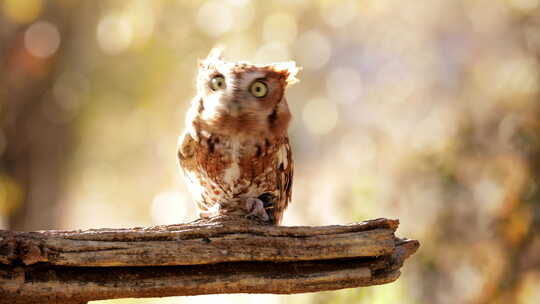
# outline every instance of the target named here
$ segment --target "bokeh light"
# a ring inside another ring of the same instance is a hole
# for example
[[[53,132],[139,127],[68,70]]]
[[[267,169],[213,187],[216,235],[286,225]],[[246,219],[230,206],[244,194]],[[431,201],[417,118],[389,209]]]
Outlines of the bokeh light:
[[[97,40],[100,47],[105,53],[112,55],[118,54],[129,48],[131,44],[133,36],[133,29],[130,20],[124,16],[118,15],[107,15],[100,20],[97,29]]]
[[[306,127],[309,131],[315,135],[324,135],[330,132],[336,125],[338,121],[338,111],[336,105],[328,100],[324,98],[315,98],[305,104],[302,114],[303,121]]]
[[[40,21],[31,25],[27,30],[24,38],[25,46],[29,53],[36,57],[41,58],[46,58],[54,54],[58,49],[60,45],[61,41],[61,37],[59,32],[57,28],[54,24],[44,21]]]
[[[18,0],[4,0],[2,4],[3,14],[11,20],[17,23],[28,23],[34,21],[40,14],[43,8],[43,0],[26,0],[22,1]]]
[[[64,72],[59,76],[52,89],[54,100],[57,103],[65,110],[71,112],[78,112],[84,102],[84,98],[79,98],[83,94],[88,94],[90,87],[89,80],[81,74],[77,72]]]
[[[222,1],[208,1],[203,4],[199,10],[197,17],[197,24],[200,29],[209,36],[216,37],[226,33],[231,30],[234,23],[233,8],[227,5]]]
[[[352,68],[344,67],[338,67],[331,70],[326,81],[326,91],[331,100],[340,103],[349,105],[362,102],[361,97],[363,93],[363,82],[357,70]]]
[[[144,226],[192,221],[197,215],[176,160],[176,139],[184,127],[185,112],[196,93],[197,60],[204,58],[214,45],[225,45],[225,59],[265,63],[294,60],[301,68],[298,83],[287,88],[286,97],[293,116],[289,134],[295,160],[293,200],[284,217],[284,225],[315,225],[340,224],[378,217],[400,218],[399,234],[421,240],[422,248],[407,264],[398,282],[384,286],[289,296],[253,295],[113,300],[105,303],[362,303],[446,304],[537,303],[539,295],[540,217],[540,163],[540,0],[505,0],[369,1],[339,0],[254,1],[244,0],[176,1],[164,0],[145,1],[0,0],[0,228],[25,230]]]
[[[9,177],[4,175],[0,175],[0,217],[5,218],[6,215],[11,213],[21,203],[23,193],[21,187],[13,179]]]
[[[295,17],[291,14],[282,12],[267,16],[264,21],[263,32],[263,37],[265,41],[271,42],[278,41],[284,43],[289,44],[293,43],[297,36],[297,31],[298,31]]]
[[[346,25],[354,20],[358,11],[358,1],[352,0],[333,1],[329,0],[320,1],[320,11],[324,21],[328,24],[334,27],[341,27]]]
[[[323,34],[316,30],[310,30],[302,33],[296,42],[296,50],[295,54],[300,65],[309,70],[312,69],[318,69],[324,66],[330,58],[331,54],[331,48],[330,43],[326,37]]]

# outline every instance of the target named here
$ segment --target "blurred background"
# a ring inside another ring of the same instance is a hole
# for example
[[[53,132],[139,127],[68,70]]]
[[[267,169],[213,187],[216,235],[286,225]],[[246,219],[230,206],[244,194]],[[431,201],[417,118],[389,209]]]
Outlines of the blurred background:
[[[540,296],[540,47],[540,0],[457,0],[401,1],[393,0],[335,1],[283,0],[273,1],[101,0],[97,1],[43,0],[0,0],[0,228],[24,230],[143,226],[191,221],[197,216],[176,164],[176,140],[183,128],[184,114],[195,91],[196,63],[216,44],[226,45],[226,59],[262,63],[293,59],[302,67],[301,82],[287,91],[294,118],[290,131],[296,165],[292,206],[285,215],[284,225],[315,225],[340,224],[379,217],[400,218],[398,235],[421,240],[420,251],[409,260],[399,281],[385,286],[288,296],[258,295],[206,296],[142,300],[126,299],[93,303],[383,303],[537,303]]]

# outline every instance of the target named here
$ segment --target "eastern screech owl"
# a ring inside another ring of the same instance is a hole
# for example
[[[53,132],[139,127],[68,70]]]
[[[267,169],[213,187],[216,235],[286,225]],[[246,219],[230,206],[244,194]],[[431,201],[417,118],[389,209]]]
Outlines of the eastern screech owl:
[[[256,65],[243,62],[227,62],[221,59],[221,49],[213,49],[207,58],[199,62],[197,81],[197,95],[193,100],[186,118],[186,129],[179,139],[178,146],[178,158],[190,191],[197,206],[200,216],[204,218],[227,214],[231,215],[252,216],[273,224],[280,224],[283,213],[291,199],[293,164],[287,131],[291,116],[285,95],[285,88],[298,80],[294,77],[298,71],[294,62],[277,63],[264,65]]]

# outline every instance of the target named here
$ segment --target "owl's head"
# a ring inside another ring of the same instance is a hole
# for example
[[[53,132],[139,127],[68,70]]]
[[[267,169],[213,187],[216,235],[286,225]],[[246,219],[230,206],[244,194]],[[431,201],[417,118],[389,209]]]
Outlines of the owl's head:
[[[229,62],[222,60],[221,49],[213,49],[207,58],[200,61],[197,79],[197,88],[198,94],[193,106],[197,108],[198,123],[210,131],[220,133],[259,134],[269,132],[275,134],[285,133],[291,117],[285,96],[285,90],[288,85],[297,82],[296,75],[299,70],[293,62],[275,63],[264,65],[256,65],[245,62]]]

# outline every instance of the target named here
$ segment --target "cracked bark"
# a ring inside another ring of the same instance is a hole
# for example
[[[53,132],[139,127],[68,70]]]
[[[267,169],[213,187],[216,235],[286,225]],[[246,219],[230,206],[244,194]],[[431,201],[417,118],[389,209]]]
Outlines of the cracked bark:
[[[236,218],[228,219],[219,218],[208,220],[198,220],[187,224],[127,229],[94,229],[82,231],[51,231],[29,232],[0,231],[0,303],[84,303],[91,300],[133,297],[154,297],[230,293],[264,293],[287,294],[339,289],[388,283],[396,280],[405,259],[415,252],[419,246],[418,241],[398,239],[394,234],[398,224],[398,220],[378,219],[354,224],[316,227],[281,227],[261,225],[245,219]]]

